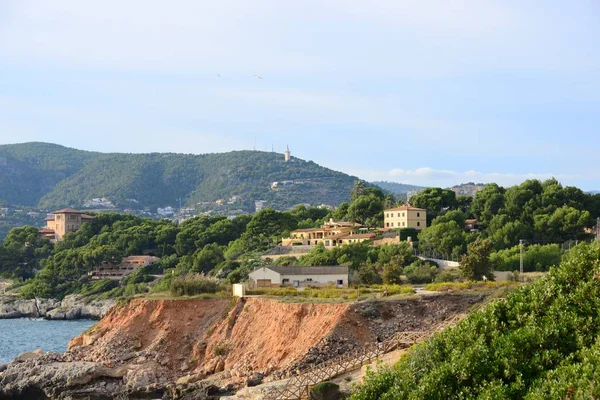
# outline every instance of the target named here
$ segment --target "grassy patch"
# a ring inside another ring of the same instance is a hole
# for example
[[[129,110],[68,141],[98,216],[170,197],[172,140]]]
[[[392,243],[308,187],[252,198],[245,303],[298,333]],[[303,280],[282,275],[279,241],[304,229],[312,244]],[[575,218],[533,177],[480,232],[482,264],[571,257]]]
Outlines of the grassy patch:
[[[312,288],[307,288],[303,290],[298,290],[293,287],[269,288],[259,288],[247,290],[247,295],[257,295],[294,298],[299,299],[324,299],[351,300],[378,297],[385,293],[389,296],[414,294],[415,290],[411,286],[405,285],[373,285],[371,286],[362,286],[347,288],[328,287]]]
[[[501,282],[495,282],[491,281],[483,282],[468,281],[466,282],[448,282],[432,283],[424,286],[424,290],[435,291],[451,291],[458,290],[485,289],[491,289],[501,287],[513,286],[518,285],[514,282],[507,281]]]

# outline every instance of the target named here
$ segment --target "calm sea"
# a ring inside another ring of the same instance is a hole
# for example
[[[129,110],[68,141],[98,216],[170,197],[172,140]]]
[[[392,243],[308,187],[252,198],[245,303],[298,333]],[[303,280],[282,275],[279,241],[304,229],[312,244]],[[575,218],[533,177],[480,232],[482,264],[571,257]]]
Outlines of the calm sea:
[[[69,340],[81,333],[93,325],[95,321],[89,320],[67,321],[51,321],[40,319],[25,319],[0,319],[0,363],[5,363],[11,360],[17,355],[26,351],[32,351],[39,348],[45,351],[63,352],[66,350]]]

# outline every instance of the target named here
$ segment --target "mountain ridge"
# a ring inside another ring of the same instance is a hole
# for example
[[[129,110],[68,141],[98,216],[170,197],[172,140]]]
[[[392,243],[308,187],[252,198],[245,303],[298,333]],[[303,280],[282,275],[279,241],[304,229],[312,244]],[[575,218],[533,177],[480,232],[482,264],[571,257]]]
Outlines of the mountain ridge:
[[[0,203],[34,206],[46,209],[65,207],[82,207],[85,202],[93,198],[107,197],[119,208],[136,207],[160,207],[177,204],[180,198],[183,205],[191,206],[201,202],[211,202],[235,197],[239,209],[253,212],[255,200],[265,200],[265,205],[280,209],[288,208],[300,203],[337,205],[348,200],[353,183],[359,178],[294,157],[286,163],[283,155],[278,153],[246,150],[221,153],[191,154],[171,153],[104,153],[75,149],[51,143],[31,142],[18,144],[0,145]],[[274,186],[272,182],[280,182],[280,186]]]

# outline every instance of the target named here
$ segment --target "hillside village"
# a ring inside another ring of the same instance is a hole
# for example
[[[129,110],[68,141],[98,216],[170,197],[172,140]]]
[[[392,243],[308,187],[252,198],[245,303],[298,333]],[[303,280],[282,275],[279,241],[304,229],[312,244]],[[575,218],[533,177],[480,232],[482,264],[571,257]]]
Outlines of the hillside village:
[[[0,251],[2,273],[27,282],[21,290],[26,296],[61,296],[69,292],[104,293],[108,296],[143,293],[153,290],[171,290],[178,293],[177,285],[187,285],[188,276],[215,279],[215,287],[252,280],[252,271],[267,268],[299,268],[304,273],[328,266],[347,267],[346,279],[330,278],[314,271],[315,276],[273,278],[269,285],[264,277],[256,287],[297,286],[335,286],[442,282],[469,279],[494,279],[494,271],[543,272],[560,260],[561,255],[577,241],[590,240],[600,234],[596,220],[600,215],[600,196],[586,193],[551,179],[546,181],[530,180],[506,189],[494,184],[482,185],[471,183],[448,189],[419,187],[407,202],[363,181],[355,180],[347,194],[337,193],[336,197],[350,199],[334,205],[301,204],[283,211],[275,210],[267,200],[254,200],[255,212],[218,213],[213,210],[197,214],[198,208],[182,205],[157,207],[155,220],[129,213],[115,213],[116,209],[83,211],[73,208],[62,208],[50,213],[28,212],[29,217],[45,218],[45,226],[36,229],[25,227],[12,229]],[[265,182],[268,191],[282,191],[289,187],[302,186],[312,178]],[[276,161],[293,169],[302,164],[287,149]],[[214,201],[218,207],[234,207],[244,199],[240,194]],[[92,198],[94,204],[107,204],[109,198]],[[470,264],[470,257],[478,261],[467,269],[457,266]]]

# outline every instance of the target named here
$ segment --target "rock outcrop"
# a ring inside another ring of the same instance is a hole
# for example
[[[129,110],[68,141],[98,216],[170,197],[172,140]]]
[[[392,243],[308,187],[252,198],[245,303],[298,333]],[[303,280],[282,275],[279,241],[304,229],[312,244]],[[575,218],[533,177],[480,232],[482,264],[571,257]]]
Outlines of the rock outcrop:
[[[45,317],[48,311],[54,309],[60,305],[60,301],[53,299],[24,299],[18,296],[6,295],[8,296],[0,296],[0,318],[18,318],[27,317],[34,318]]]
[[[65,319],[69,320],[78,319],[101,319],[115,303],[113,299],[103,300],[91,300],[79,295],[71,295],[67,296],[61,301],[53,299],[45,299],[41,298],[31,299],[25,299],[18,296],[10,295],[0,296],[0,319],[15,318],[34,318]]]
[[[47,311],[45,315],[46,319],[61,320],[88,319],[100,319],[115,305],[116,301],[111,299],[101,300],[89,300],[82,296],[76,295],[68,295],[61,301],[59,306]]]

